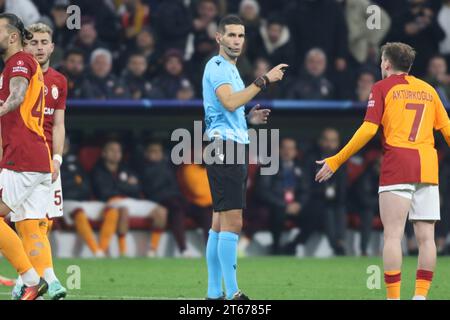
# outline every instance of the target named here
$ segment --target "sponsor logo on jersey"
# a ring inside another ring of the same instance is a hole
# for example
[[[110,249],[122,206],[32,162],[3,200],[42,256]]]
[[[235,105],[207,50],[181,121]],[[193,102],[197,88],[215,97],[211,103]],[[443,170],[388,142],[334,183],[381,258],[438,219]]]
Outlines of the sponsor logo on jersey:
[[[56,109],[52,108],[45,107],[44,110],[44,115],[53,115],[55,110]]]
[[[12,68],[12,72],[14,73],[19,72],[23,73],[28,74],[28,68],[21,66],[16,66]]]

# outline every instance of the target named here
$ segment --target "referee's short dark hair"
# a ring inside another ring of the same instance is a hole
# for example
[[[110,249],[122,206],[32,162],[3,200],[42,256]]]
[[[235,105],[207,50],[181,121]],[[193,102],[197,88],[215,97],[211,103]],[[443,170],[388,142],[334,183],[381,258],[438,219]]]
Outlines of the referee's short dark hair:
[[[219,23],[218,30],[220,33],[224,33],[226,25],[244,25],[243,21],[242,20],[239,16],[235,15],[227,15],[222,18]]]

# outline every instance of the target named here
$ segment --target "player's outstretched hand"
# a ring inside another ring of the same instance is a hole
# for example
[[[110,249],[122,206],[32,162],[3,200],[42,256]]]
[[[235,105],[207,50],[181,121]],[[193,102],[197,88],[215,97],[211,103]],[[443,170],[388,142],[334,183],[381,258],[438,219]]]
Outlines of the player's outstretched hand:
[[[268,116],[269,116],[271,110],[269,109],[260,109],[260,104],[256,104],[250,111],[248,115],[249,124],[256,125],[266,124],[268,120]]]
[[[270,82],[271,83],[279,81],[283,79],[284,73],[284,69],[288,67],[288,65],[286,64],[279,64],[270,70],[266,75]]]
[[[316,175],[315,177],[315,181],[321,183],[326,181],[331,178],[334,173],[325,161],[326,160],[319,160],[321,161],[316,161],[316,164],[321,165],[322,165],[322,167]]]

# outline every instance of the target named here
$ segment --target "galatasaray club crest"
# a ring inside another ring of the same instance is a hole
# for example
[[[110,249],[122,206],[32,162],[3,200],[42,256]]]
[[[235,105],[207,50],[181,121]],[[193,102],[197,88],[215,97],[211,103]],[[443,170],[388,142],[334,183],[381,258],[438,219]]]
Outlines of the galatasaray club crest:
[[[56,85],[52,85],[51,93],[54,100],[55,98],[55,100],[58,99],[59,93],[58,89]]]

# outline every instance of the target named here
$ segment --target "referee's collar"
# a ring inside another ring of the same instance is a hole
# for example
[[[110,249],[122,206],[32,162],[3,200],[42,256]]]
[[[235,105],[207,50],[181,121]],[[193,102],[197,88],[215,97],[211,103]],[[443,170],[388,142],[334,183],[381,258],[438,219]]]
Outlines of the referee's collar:
[[[232,63],[219,53],[218,56],[219,58],[220,56],[220,59],[228,63],[233,66],[237,66],[236,65]]]

